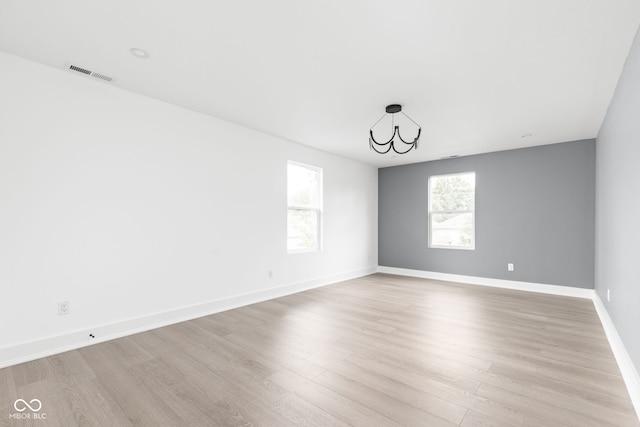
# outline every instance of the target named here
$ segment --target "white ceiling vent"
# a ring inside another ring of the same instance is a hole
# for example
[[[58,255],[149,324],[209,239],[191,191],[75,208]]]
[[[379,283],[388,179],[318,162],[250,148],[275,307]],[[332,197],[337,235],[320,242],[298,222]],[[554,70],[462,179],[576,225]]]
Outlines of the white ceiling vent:
[[[69,70],[79,73],[87,75],[104,81],[109,82],[113,81],[113,78],[104,74],[92,71],[85,68],[81,67],[71,64],[66,64],[66,68]]]

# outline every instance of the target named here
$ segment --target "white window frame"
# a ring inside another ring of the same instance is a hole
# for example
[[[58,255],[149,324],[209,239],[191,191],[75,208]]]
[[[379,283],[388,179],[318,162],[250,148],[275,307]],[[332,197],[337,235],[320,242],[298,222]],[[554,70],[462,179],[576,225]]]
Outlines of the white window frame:
[[[431,201],[432,197],[432,179],[435,178],[449,177],[474,174],[474,184],[475,182],[476,175],[475,171],[469,171],[467,172],[461,172],[457,173],[433,175],[429,177],[428,182],[428,244],[429,248],[440,249],[471,250],[475,250],[475,245],[476,241],[475,234],[475,212],[476,198],[475,183],[474,185],[474,210],[458,210],[436,211],[432,210],[432,205]],[[432,242],[433,233],[432,222],[432,218],[433,214],[460,214],[463,213],[472,213],[472,229],[471,246],[435,245]]]
[[[301,167],[311,170],[317,174],[317,180],[316,180],[318,196],[318,206],[314,207],[306,207],[291,205],[289,205],[289,196],[287,193],[287,219],[289,210],[308,211],[315,212],[317,217],[316,242],[316,248],[291,249],[288,248],[288,241],[289,237],[288,232],[288,223],[287,226],[287,253],[292,254],[301,253],[318,252],[322,250],[322,233],[323,229],[322,225],[323,219],[323,214],[322,210],[323,202],[323,169],[319,167],[314,166],[294,161],[287,161],[287,171],[290,164],[291,165]],[[289,177],[287,173],[287,189],[288,187]]]

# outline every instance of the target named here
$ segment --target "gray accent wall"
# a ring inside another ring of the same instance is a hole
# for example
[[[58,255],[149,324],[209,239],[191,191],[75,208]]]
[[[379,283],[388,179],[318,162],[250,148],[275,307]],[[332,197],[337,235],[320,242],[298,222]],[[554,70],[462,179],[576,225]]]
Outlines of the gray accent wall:
[[[379,169],[379,265],[399,268],[584,288],[594,288],[595,180],[595,139],[570,142],[385,168]],[[476,172],[476,235],[475,250],[436,249],[428,247],[428,176],[470,171]],[[514,272],[507,271],[507,263],[514,263]]]
[[[640,35],[637,34],[611,103],[597,139],[596,236],[595,289],[606,308],[637,370],[640,370],[640,96]],[[610,290],[611,299],[607,302],[607,290]]]

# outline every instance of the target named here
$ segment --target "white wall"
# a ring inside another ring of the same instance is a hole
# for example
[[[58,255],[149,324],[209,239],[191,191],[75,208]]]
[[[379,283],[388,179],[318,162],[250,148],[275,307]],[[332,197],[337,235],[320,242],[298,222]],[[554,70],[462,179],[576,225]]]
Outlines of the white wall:
[[[0,365],[48,351],[47,346],[76,345],[81,333],[132,319],[288,285],[316,285],[374,270],[377,263],[377,169],[359,163],[122,90],[103,83],[0,53],[0,314]],[[324,251],[317,253],[287,255],[286,250],[286,164],[289,159],[324,168]],[[71,301],[71,315],[57,316],[57,301]]]
[[[640,239],[640,174],[637,169],[640,156],[640,30],[636,36],[607,113],[597,139],[596,174],[596,261],[595,265],[596,291],[606,308],[635,367],[636,372],[637,408],[640,415],[640,334],[638,329],[640,325],[640,263],[638,257],[638,243]],[[610,301],[606,298],[609,290]]]

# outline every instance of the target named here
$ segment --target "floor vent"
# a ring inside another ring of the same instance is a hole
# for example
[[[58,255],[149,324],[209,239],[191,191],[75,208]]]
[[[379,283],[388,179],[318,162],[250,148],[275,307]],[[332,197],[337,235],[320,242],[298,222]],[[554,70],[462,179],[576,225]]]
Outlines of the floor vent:
[[[84,74],[95,78],[98,79],[109,82],[113,81],[113,78],[104,74],[98,73],[75,65],[69,64],[67,64],[67,68],[72,71]]]

